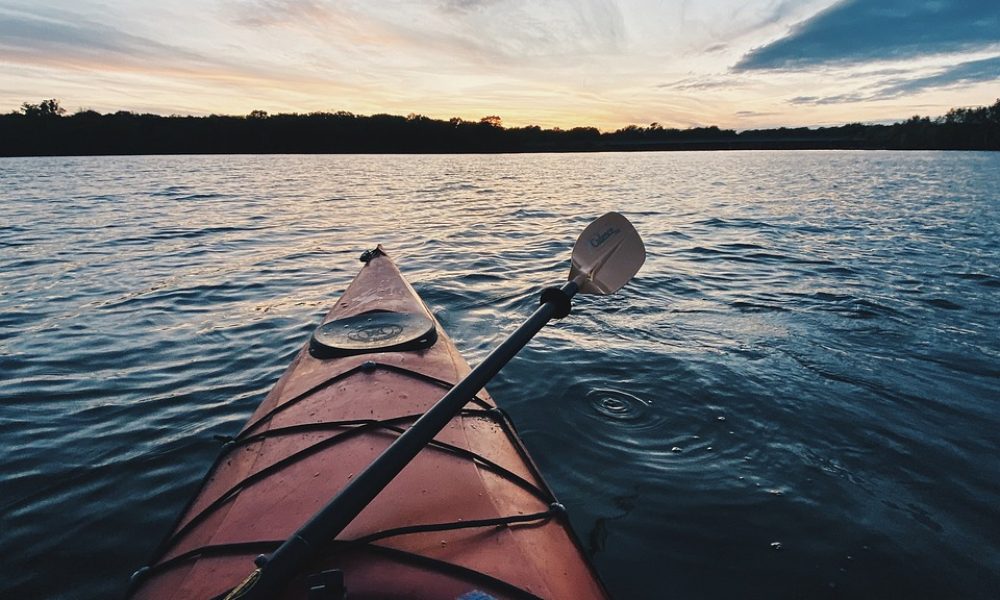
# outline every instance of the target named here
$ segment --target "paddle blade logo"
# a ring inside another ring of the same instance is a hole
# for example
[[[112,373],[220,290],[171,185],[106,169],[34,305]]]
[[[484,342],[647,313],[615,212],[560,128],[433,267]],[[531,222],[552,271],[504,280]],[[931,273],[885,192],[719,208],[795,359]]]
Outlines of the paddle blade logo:
[[[599,235],[591,238],[590,243],[591,247],[596,248],[600,247],[604,243],[613,236],[621,232],[613,227],[611,227]]]

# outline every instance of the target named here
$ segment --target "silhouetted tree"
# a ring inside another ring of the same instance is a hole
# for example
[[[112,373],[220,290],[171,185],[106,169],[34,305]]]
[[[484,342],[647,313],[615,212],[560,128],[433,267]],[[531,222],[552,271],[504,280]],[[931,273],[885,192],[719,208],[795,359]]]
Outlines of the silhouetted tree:
[[[22,110],[23,114],[28,117],[42,117],[46,118],[53,117],[58,117],[62,115],[67,111],[59,105],[58,99],[47,99],[38,104],[22,103]]]

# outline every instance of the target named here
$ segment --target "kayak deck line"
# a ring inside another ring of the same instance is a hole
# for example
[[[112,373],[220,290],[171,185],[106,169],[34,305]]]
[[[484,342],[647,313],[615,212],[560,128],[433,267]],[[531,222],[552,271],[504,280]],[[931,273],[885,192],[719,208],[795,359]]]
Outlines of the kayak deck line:
[[[482,456],[434,439],[429,447],[459,454],[504,477],[536,495],[540,499],[551,503],[548,510],[536,513],[470,521],[459,521],[406,526],[377,532],[353,540],[335,540],[337,544],[370,545],[379,540],[400,535],[465,528],[480,528],[527,523],[565,516],[565,511],[548,488],[538,487]],[[226,444],[219,456],[219,460],[242,445],[273,435],[314,428],[351,427],[348,431],[304,449],[300,453],[315,452],[317,447],[335,443],[343,437],[356,434],[366,427],[381,427],[400,434],[406,429],[389,424],[395,422],[415,421],[421,414],[414,414],[378,421],[348,421],[301,424],[236,438]],[[274,550],[283,540],[257,541],[200,547],[172,557],[163,551],[161,561],[144,569],[142,578],[176,566],[181,562],[212,554],[224,554],[228,551],[253,549],[253,551],[263,553]],[[188,529],[204,519],[209,512],[228,501],[253,480],[264,478],[272,472],[258,472],[250,476],[178,528],[169,539],[168,548],[184,535]],[[487,410],[463,409],[462,415],[497,418],[506,432],[514,432],[513,423],[502,409],[495,407]],[[284,464],[275,464],[264,470],[280,469]],[[435,563],[440,568],[451,563]],[[301,458],[295,454],[287,459]],[[513,434],[512,440],[519,439]]]
[[[369,311],[386,310],[427,316],[434,328],[436,340],[425,347],[404,350],[392,349],[325,358],[303,348],[239,433],[224,444],[194,497],[190,499],[149,563],[134,576],[128,596],[140,599],[221,597],[246,577],[256,555],[273,552],[316,508],[422,417],[426,410],[470,371],[448,335],[385,254],[372,257],[320,324],[360,321]],[[494,598],[607,598],[606,594],[571,527],[567,515],[526,450],[507,414],[482,390],[470,395],[466,404],[400,474],[343,532],[327,542],[290,585],[288,598],[305,597],[304,575],[340,569],[353,598],[396,597],[455,598],[477,589]],[[375,319],[379,325],[393,324],[392,317]]]
[[[449,389],[454,386],[454,382],[449,382],[413,369],[405,368],[389,363],[381,363],[369,360],[337,374],[292,398],[291,398],[276,406],[267,413],[252,422],[247,424],[235,439],[240,439],[264,422],[269,420],[276,414],[287,409],[317,392],[342,379],[360,371],[369,372],[378,368],[394,371],[427,381],[445,389]],[[497,407],[476,395],[469,400],[488,410],[497,408]]]
[[[270,429],[259,433],[249,433],[262,423],[269,420],[276,414],[345,377],[360,371],[369,373],[379,367],[422,379],[448,389],[454,385],[422,373],[388,364],[381,364],[367,361],[334,376],[278,406],[263,416],[245,426],[238,436],[225,443],[213,466],[217,465],[230,454],[241,447],[272,436],[314,430],[322,431],[334,428],[351,427],[347,431],[302,449],[284,459],[246,477],[187,520],[179,519],[172,528],[174,532],[157,552],[158,556],[169,556],[168,551],[192,527],[205,518],[207,514],[223,505],[244,488],[294,462],[336,443],[345,437],[359,434],[370,428],[382,428],[400,435],[405,429],[392,426],[397,422],[411,422],[420,417],[420,413],[379,420],[372,419],[329,421],[305,423]],[[523,478],[480,455],[446,443],[435,440],[430,443],[431,447],[448,450],[476,461],[486,468],[531,492],[544,502],[557,502],[550,489],[533,485]],[[463,409],[462,414],[467,416],[476,415],[495,419],[518,449],[522,450],[514,425],[505,411],[475,395],[472,402],[488,408],[475,411]],[[537,479],[544,482],[540,473],[535,471]],[[214,468],[207,471],[206,480]],[[181,514],[188,512],[189,505]]]
[[[178,523],[162,554],[165,561],[175,558],[168,551],[191,530],[248,486],[273,474],[292,463],[341,441],[348,436],[357,435],[370,428],[382,428],[397,434],[404,432],[405,428],[393,426],[391,422],[415,421],[420,414],[402,416],[396,419],[363,422],[349,421],[303,424],[269,431],[236,441],[223,452],[222,457],[241,446],[274,434],[281,435],[310,430],[321,430],[345,427],[349,429],[306,448],[249,476],[235,485],[182,524]],[[428,447],[454,454],[476,462],[482,467],[530,492],[543,501],[552,504],[557,502],[550,489],[537,486],[483,456],[453,445],[435,440]],[[377,532],[351,541],[362,543],[397,535],[396,531],[427,526],[415,525]],[[469,416],[492,417],[497,414],[490,411],[465,409],[462,414]],[[506,520],[495,525],[518,522],[519,516],[501,518]],[[460,521],[454,523],[471,523],[474,521]],[[537,520],[542,517],[537,517],[529,520]],[[534,513],[540,515],[547,513]]]
[[[231,451],[244,444],[264,438],[270,433],[301,427],[304,431],[311,428],[324,429],[323,424],[332,427],[338,424],[374,427],[379,426],[389,428],[392,421],[415,421],[421,414],[406,415],[392,419],[318,422],[285,427],[278,430],[270,429],[260,434],[249,433],[271,419],[277,414],[344,378],[359,372],[371,372],[379,368],[393,371],[432,383],[444,389],[450,389],[455,384],[409,368],[403,368],[391,363],[376,362],[369,359],[336,374],[274,407],[267,413],[247,424],[237,436],[228,440],[203,478],[200,485],[204,486],[216,468]],[[171,530],[175,532],[164,540],[153,556],[165,556],[168,550],[190,525],[192,521],[200,519],[204,509],[185,523],[184,518],[197,498],[193,496],[179,515]],[[469,401],[485,408],[482,412],[499,411],[513,430],[513,423],[502,409],[476,395]],[[222,503],[241,487],[237,485],[212,503]],[[503,468],[490,462],[483,457],[478,457],[498,470]],[[522,479],[517,476],[517,481],[527,483]],[[519,441],[515,433],[512,439]]]
[[[406,555],[414,559],[427,560],[426,557],[373,544],[373,542],[391,537],[421,533],[470,528],[478,528],[525,525],[566,515],[565,509],[561,504],[553,502],[548,510],[526,515],[512,515],[489,519],[415,525],[377,532],[361,538],[350,540],[333,540],[332,545],[365,546],[382,551],[392,551],[401,556]],[[260,540],[256,541],[205,546],[166,559],[144,570],[141,577],[150,576],[159,571],[175,567],[183,562],[211,555],[219,555],[236,552],[243,553],[248,550],[260,554],[275,550],[284,540]],[[437,570],[446,570],[456,566],[442,561],[433,561],[426,564],[433,564]],[[537,598],[530,594],[525,597]],[[474,572],[478,575],[486,576],[479,572]]]
[[[478,571],[465,569],[452,563],[430,559],[422,555],[404,552],[388,547],[371,544],[365,544],[363,548],[355,548],[358,544],[352,541],[335,540],[331,543],[331,547],[346,546],[352,550],[384,555],[398,561],[411,562],[441,572],[460,572],[465,578],[482,580],[496,587],[504,587],[509,595],[516,599],[531,600],[543,600],[541,597],[505,582]],[[224,544],[208,546],[171,560],[170,562],[178,562],[202,556],[222,556],[236,554],[261,554],[270,552],[279,547],[283,540],[262,541]],[[211,600],[220,600],[226,596],[226,592],[213,597]]]
[[[546,520],[565,513],[565,508],[554,502],[548,510],[526,515],[512,515],[490,519],[416,525],[378,532],[361,538],[350,540],[334,540],[334,544],[369,546],[373,548],[387,549],[383,546],[373,545],[374,541],[397,536],[420,533],[468,528],[480,528],[527,524]],[[211,554],[224,554],[228,552],[243,552],[249,549],[259,553],[265,553],[273,550],[284,540],[259,540],[255,541],[205,546],[168,558],[147,569],[142,576],[149,575],[161,570],[173,567],[182,562]]]

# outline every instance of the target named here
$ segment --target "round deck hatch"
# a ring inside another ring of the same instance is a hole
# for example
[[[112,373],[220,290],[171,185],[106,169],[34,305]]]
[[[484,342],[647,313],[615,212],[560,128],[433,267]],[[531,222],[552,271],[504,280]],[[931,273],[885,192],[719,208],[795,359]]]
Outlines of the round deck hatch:
[[[385,311],[372,311],[346,318],[333,320],[323,324],[315,330],[310,341],[310,353],[317,358],[330,358],[377,352],[421,350],[436,343],[437,335],[433,321],[423,314]]]

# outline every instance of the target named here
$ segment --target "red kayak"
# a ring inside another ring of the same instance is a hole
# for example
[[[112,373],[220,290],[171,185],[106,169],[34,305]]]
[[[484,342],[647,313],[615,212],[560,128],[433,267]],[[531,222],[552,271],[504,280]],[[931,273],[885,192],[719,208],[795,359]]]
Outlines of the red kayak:
[[[228,443],[151,563],[134,576],[130,597],[138,599],[222,599],[247,578],[258,555],[271,553],[334,496],[468,372],[470,367],[390,258],[379,249],[365,253],[366,264],[236,438]],[[317,599],[413,598],[471,600],[542,598],[563,599],[607,598],[607,594],[575,538],[563,509],[543,480],[511,424],[485,391],[481,391],[401,472],[317,557],[302,565],[280,598]]]

